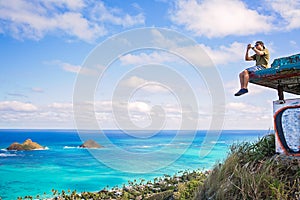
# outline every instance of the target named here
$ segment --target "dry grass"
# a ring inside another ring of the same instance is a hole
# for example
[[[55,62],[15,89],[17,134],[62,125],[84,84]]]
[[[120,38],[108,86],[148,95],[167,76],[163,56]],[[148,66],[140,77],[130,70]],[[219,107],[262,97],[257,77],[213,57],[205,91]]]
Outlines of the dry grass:
[[[223,164],[216,165],[202,187],[200,187],[196,199],[230,199],[234,200],[249,199],[253,200],[264,199],[279,199],[281,200],[300,199],[300,160],[275,155],[275,140],[274,135],[268,135],[261,139],[256,143],[244,143],[231,146],[231,152]]]

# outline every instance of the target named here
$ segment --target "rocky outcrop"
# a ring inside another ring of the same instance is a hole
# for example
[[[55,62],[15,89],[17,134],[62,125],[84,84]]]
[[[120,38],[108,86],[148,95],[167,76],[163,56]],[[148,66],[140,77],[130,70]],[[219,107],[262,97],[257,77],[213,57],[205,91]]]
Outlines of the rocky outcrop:
[[[35,142],[34,143],[31,139],[27,139],[24,143],[21,144],[16,142],[11,144],[7,149],[8,150],[19,150],[17,151],[27,150],[44,149],[44,147]]]
[[[79,146],[82,148],[100,148],[104,147],[98,144],[98,143],[93,140],[89,140],[85,141],[82,145]]]

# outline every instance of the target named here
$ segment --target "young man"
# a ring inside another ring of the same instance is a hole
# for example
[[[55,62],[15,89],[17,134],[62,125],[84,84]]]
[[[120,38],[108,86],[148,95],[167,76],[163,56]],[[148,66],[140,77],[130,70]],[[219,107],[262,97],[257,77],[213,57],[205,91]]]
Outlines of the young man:
[[[269,67],[269,62],[270,56],[269,52],[267,48],[265,48],[264,43],[261,41],[257,41],[254,47],[251,46],[251,44],[248,44],[245,56],[245,60],[248,61],[256,61],[256,66],[251,67],[246,69],[242,72],[239,75],[240,80],[241,88],[235,95],[235,96],[239,96],[244,94],[248,92],[247,85],[248,87],[249,78],[249,74],[258,70],[265,69]],[[255,53],[254,55],[250,56],[249,55],[249,50],[252,49]]]

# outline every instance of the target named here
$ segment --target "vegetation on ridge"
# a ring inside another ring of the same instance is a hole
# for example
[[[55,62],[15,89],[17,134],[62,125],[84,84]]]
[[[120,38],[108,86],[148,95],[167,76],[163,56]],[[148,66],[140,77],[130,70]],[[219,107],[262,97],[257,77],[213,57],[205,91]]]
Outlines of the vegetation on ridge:
[[[195,191],[203,182],[206,178],[208,174],[207,172],[203,172],[199,170],[192,171],[188,171],[178,172],[179,173],[172,176],[166,175],[156,178],[152,181],[147,181],[146,183],[144,179],[130,181],[122,187],[115,186],[114,188],[107,187],[98,192],[87,192],[77,193],[77,191],[70,191],[72,190],[58,192],[58,190],[52,189],[52,200],[96,200],[100,199],[111,200],[149,200],[172,199],[178,199],[182,200],[191,199],[195,197]],[[44,196],[38,194],[35,198],[32,196],[19,197],[18,200],[31,199],[44,199],[48,195],[44,194]]]
[[[198,193],[196,199],[209,199],[213,200],[230,199],[234,200],[235,199],[278,199],[283,200],[300,199],[300,159],[275,154],[275,135],[268,135],[259,140],[258,142],[253,144],[248,142],[231,146],[231,151],[224,163],[216,165],[209,176],[204,183],[205,184],[198,189]]]

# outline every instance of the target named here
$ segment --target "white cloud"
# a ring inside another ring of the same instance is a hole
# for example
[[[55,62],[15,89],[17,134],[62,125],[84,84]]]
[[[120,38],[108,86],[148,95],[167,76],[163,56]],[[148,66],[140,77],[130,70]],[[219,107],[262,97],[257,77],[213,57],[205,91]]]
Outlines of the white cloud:
[[[180,37],[174,38],[175,37],[169,38],[167,37],[158,30],[155,29],[151,31],[151,33],[155,39],[153,42],[158,46],[161,47],[165,47],[163,48],[169,49],[176,48],[178,43],[183,41],[180,41],[184,38]]]
[[[260,113],[264,113],[265,109],[264,107],[255,106],[250,104],[239,102],[231,102],[227,104],[226,109],[234,112],[241,113],[250,113],[255,114]]]
[[[142,86],[141,89],[147,92],[153,93],[155,94],[160,93],[164,93],[168,92],[168,89],[160,83],[156,82],[148,82],[148,83]]]
[[[80,119],[85,120],[87,129],[100,128],[96,126],[94,127],[90,120],[95,117],[102,128],[118,128],[118,122],[115,115],[116,114],[122,119],[126,118],[131,121],[139,127],[146,127],[152,123],[151,114],[153,114],[153,107],[158,106],[164,111],[160,112],[161,116],[154,115],[154,118],[158,120],[165,120],[166,124],[166,128],[170,129],[175,128],[180,128],[183,113],[190,113],[191,120],[198,120],[197,116],[193,114],[189,106],[183,107],[176,102],[170,103],[161,103],[158,105],[154,104],[148,101],[137,100],[124,103],[120,102],[114,102],[108,100],[104,101],[88,102],[84,104],[96,109],[84,110],[84,115],[78,116]],[[0,123],[1,127],[28,128],[38,128],[36,127],[50,128],[54,126],[61,128],[75,128],[74,123],[73,103],[69,102],[55,102],[45,106],[40,105],[38,109],[34,104],[13,101],[8,102],[0,102]],[[84,109],[88,107],[84,106],[81,108]],[[117,111],[115,114],[113,111]]]
[[[131,112],[140,112],[144,113],[146,112],[150,112],[151,108],[151,106],[144,102],[138,101],[136,102],[129,102],[128,105],[128,110]]]
[[[60,65],[63,69],[64,70],[68,72],[79,73],[81,69],[81,66],[77,65],[73,65],[68,63],[62,62],[58,64],[60,64]]]
[[[216,49],[214,49],[206,45],[202,44],[195,46],[177,47],[173,46],[170,50],[178,53],[181,55],[188,56],[186,59],[202,66],[207,64],[207,66],[211,66],[212,64],[208,59],[209,57],[215,65],[221,64],[223,65],[229,63],[243,60],[246,44],[241,43],[237,42],[233,42],[233,43],[227,46],[221,46]],[[153,63],[167,64],[173,62],[179,63],[184,61],[180,57],[175,55],[162,52],[153,52],[151,53],[130,54],[120,57],[120,60],[123,65],[139,65]]]
[[[236,79],[231,81],[229,81],[224,85],[227,92],[231,95],[237,92],[240,88],[240,83],[238,75],[238,72],[236,75]],[[263,94],[269,91],[273,91],[274,90],[266,87],[264,87],[254,84],[250,83],[248,85],[249,92],[250,90],[251,95],[258,95]]]
[[[151,102],[143,101],[132,101],[124,103],[119,102],[115,101],[114,102],[108,101],[98,101],[94,103],[95,107],[95,111],[98,113],[112,113],[113,110],[123,111],[117,114],[128,114],[128,112],[138,113],[143,114],[148,113],[151,111],[152,107],[153,106]],[[179,108],[179,105],[174,103],[169,103],[161,105],[166,113],[173,114],[180,114],[184,108]],[[187,111],[191,111],[187,109],[186,107]]]
[[[272,128],[273,124],[272,115],[272,109],[271,104],[258,105],[258,106],[251,103],[241,102],[229,102],[226,106],[225,128],[228,129],[243,129],[241,130],[250,129],[255,129],[253,130],[261,129],[265,129]]]
[[[93,16],[96,20],[105,22],[109,22],[115,25],[120,25],[124,27],[127,27],[132,26],[136,24],[143,24],[144,22],[144,16],[141,14],[139,14],[135,16],[131,16],[127,14],[126,14],[119,16],[117,15],[120,15],[122,13],[120,9],[109,9],[105,6],[103,2],[98,2],[94,7],[92,10]]]
[[[255,95],[265,93],[268,91],[272,90],[272,91],[274,90],[266,87],[264,87],[254,84],[249,84],[249,91],[251,91],[251,94]]]
[[[274,10],[276,12],[282,17],[282,20],[278,20],[280,25],[281,29],[289,30],[293,29],[300,28],[300,1],[298,0],[293,1],[287,0],[267,0],[267,2]]]
[[[292,47],[297,48],[298,48],[298,45],[296,41],[292,40],[289,42]]]
[[[141,78],[136,76],[133,76],[127,79],[122,82],[122,85],[126,87],[135,88],[145,84],[146,82],[147,84],[147,80]]]
[[[68,128],[72,128],[73,120],[73,116],[72,103],[56,103],[56,102],[46,106],[41,105],[37,106],[33,104],[16,101],[4,101],[0,103],[0,123],[2,127],[6,127],[12,124],[14,128],[25,127],[23,128],[51,127],[51,125],[56,125],[60,124],[59,128],[60,127]]]
[[[17,101],[4,101],[0,102],[0,111],[9,111],[26,112],[33,112],[38,110],[38,108],[34,105],[30,103],[26,103]]]
[[[99,37],[103,36],[107,33],[106,24],[118,25],[126,27],[144,23],[144,16],[140,14],[133,16],[121,12],[114,8],[109,8],[104,5],[103,2],[90,2],[86,3],[81,0],[77,0],[73,1],[69,0],[58,1],[60,0],[43,1],[37,0],[33,1],[25,0],[15,0],[12,2],[0,1],[0,9],[1,31],[6,32],[13,35],[14,37],[19,39],[28,38],[37,40],[43,38],[46,34],[53,33],[60,33],[86,41],[92,41]]]
[[[95,111],[95,112],[99,113],[103,113],[101,114],[106,113],[104,114],[110,113],[112,112],[112,108],[113,104],[112,102],[107,100],[108,101],[96,101],[93,103]]]
[[[73,104],[71,103],[61,103],[55,102],[47,106],[50,108],[57,109],[62,109],[66,110],[71,111],[73,107]]]
[[[45,5],[46,6],[50,9],[54,9],[53,6],[54,5],[61,8],[67,7],[68,8],[71,10],[77,10],[82,9],[85,5],[83,0],[50,0],[43,2]]]
[[[215,64],[221,64],[223,65],[232,62],[243,60],[244,55],[245,51],[245,44],[236,42],[235,42],[227,46],[220,46],[219,49],[212,49],[212,48],[208,46],[202,45],[201,46],[207,53],[214,63]]]
[[[6,94],[10,96],[17,97],[28,98],[28,96],[24,94],[23,94],[20,92],[10,92]]]
[[[56,65],[62,68],[64,71],[78,74],[79,73],[86,75],[94,75],[98,73],[95,70],[84,67],[79,66],[81,65],[76,65],[65,62],[58,60],[52,60],[54,61],[44,62],[47,64],[52,65]],[[99,69],[100,71],[100,67],[99,65]]]
[[[147,92],[154,93],[165,93],[169,90],[167,88],[160,83],[159,82],[149,81],[142,78],[135,76],[133,76],[129,78],[122,81],[122,86],[125,87],[132,88]]]
[[[76,13],[70,12],[68,13],[64,13],[59,16],[59,18],[54,18],[53,20],[52,29],[56,29],[61,30],[65,33],[71,33],[72,35],[77,37],[82,40],[88,41],[93,40],[100,36],[106,35],[106,31],[104,27],[95,23],[91,23],[88,19],[84,18],[84,16],[80,13]]]
[[[89,22],[81,13],[73,11],[74,5],[69,8],[70,4],[64,4],[66,8],[61,9],[62,2],[53,1],[45,3],[45,4],[41,1],[37,1],[33,2],[20,0],[15,0],[14,3],[10,3],[1,1],[0,6],[0,18],[4,26],[8,32],[11,32],[14,37],[21,39],[26,38],[35,39],[37,40],[42,38],[46,34],[50,32],[56,31],[60,31],[71,36],[74,36],[82,40],[90,41],[96,38],[96,34],[97,35],[101,36],[105,34],[105,30],[97,24]]]
[[[41,88],[37,87],[34,87],[30,89],[32,90],[30,91],[38,93],[42,93],[45,91]]]
[[[168,64],[172,63],[176,63],[177,65],[181,63],[185,63],[184,59],[194,64],[201,66],[213,66],[213,64],[221,64],[223,65],[231,62],[235,62],[243,59],[246,47],[246,44],[238,42],[234,42],[228,45],[222,45],[217,48],[212,48],[204,44],[190,45],[180,45],[186,43],[183,38],[180,38],[172,40],[166,37],[157,30],[152,30],[153,38],[153,42],[159,46],[164,46],[170,51],[151,51],[147,50],[146,52],[131,54],[127,54],[119,58],[122,65],[142,65],[152,63]]]
[[[197,54],[198,52],[193,50],[193,48],[190,48],[188,56],[189,55],[193,55],[193,56],[199,63],[203,63],[207,58],[205,57],[207,56],[212,60],[214,64],[221,64],[223,65],[231,62],[235,62],[242,59],[243,58],[244,50],[244,44],[236,42],[235,42],[227,46],[221,46],[216,49],[214,49],[206,45],[202,44],[200,44],[200,48],[204,50],[207,55],[204,54],[200,56],[204,57],[201,60],[201,57]]]
[[[158,63],[173,62],[177,60],[175,56],[170,54],[171,53],[159,52],[151,52],[153,53],[149,53],[131,54],[127,54],[119,58],[123,66],[124,65],[131,65],[129,64],[136,65],[140,65],[152,63]]]
[[[137,112],[142,113],[149,112],[151,109],[151,104],[150,106],[147,102],[141,101],[134,101],[126,103],[122,103],[115,101],[114,102],[108,101],[97,101],[93,103],[93,104],[97,113],[112,113],[114,107],[115,110],[124,111],[125,113],[132,112]],[[121,114],[120,112],[119,114]]]
[[[268,32],[272,29],[271,20],[272,22],[272,17],[259,14],[257,11],[249,9],[246,4],[239,0],[228,0],[225,2],[222,0],[204,0],[200,2],[193,0],[182,1],[178,0],[176,3],[176,7],[171,11],[171,20],[176,24],[184,26],[187,30],[191,31],[200,36],[215,37],[222,37],[230,35],[246,35],[260,33],[264,32]]]
[[[165,122],[166,127],[170,129],[175,128],[180,125],[182,116],[182,110],[178,104],[173,104],[173,103],[154,105],[153,103],[146,101],[140,101],[136,101],[124,102],[119,102],[115,101],[110,103],[108,101],[100,102],[95,103],[100,106],[97,108],[96,114],[98,122],[102,126],[107,126],[108,123],[110,126],[127,129],[136,128],[145,128],[152,124],[154,119],[154,121]],[[131,122],[136,125],[133,127],[127,122]],[[109,111],[107,108],[109,104],[112,106]],[[186,112],[191,112],[187,108]],[[158,105],[161,109],[157,110]],[[103,111],[100,107],[103,106]],[[155,127],[158,128],[163,128],[161,127]]]
[[[237,102],[231,102],[233,103],[228,103],[227,107],[228,109],[239,110],[245,110],[247,108],[247,104],[239,102],[235,103]]]

